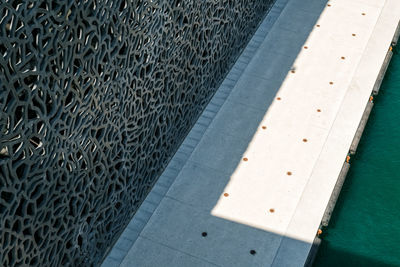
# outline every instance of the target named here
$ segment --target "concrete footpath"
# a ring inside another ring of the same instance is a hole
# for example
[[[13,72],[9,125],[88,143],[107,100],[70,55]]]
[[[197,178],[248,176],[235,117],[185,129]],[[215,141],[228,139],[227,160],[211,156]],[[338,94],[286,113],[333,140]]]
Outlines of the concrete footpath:
[[[156,184],[101,266],[303,266],[306,261],[341,171],[372,93],[379,87],[383,66],[400,21],[400,0],[277,0],[275,4]]]

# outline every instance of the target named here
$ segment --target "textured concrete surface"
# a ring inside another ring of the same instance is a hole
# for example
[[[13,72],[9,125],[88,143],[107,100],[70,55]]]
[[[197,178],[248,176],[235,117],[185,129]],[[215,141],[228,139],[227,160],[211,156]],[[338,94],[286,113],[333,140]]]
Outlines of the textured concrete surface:
[[[336,0],[327,2],[319,0],[278,0],[231,71],[142,206],[101,266],[302,266],[306,259],[368,101],[396,29],[400,16],[400,2],[396,0]]]

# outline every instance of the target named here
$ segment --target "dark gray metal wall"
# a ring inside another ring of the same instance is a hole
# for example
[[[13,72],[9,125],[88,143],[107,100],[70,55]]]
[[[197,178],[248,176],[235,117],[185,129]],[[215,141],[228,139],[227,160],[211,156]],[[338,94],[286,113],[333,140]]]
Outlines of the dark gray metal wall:
[[[234,60],[271,5],[272,0],[147,0],[140,1],[116,0],[21,1],[1,0],[0,5],[0,261],[0,266],[83,266],[98,265],[107,249],[113,243],[130,219],[218,86]]]

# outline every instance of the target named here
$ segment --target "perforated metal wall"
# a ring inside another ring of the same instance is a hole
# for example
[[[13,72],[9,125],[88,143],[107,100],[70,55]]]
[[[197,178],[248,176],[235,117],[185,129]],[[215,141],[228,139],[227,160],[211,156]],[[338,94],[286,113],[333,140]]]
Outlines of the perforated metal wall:
[[[0,250],[0,266],[83,266],[98,265],[107,249],[129,221],[199,114],[212,95],[240,51],[271,4],[272,0],[114,0],[22,1],[1,0],[0,5]]]

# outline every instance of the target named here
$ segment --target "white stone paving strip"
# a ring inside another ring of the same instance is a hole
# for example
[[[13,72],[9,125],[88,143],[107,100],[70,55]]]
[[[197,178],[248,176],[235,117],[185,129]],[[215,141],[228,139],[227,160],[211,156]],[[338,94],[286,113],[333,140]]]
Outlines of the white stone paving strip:
[[[196,124],[104,262],[103,266],[303,266],[307,257],[334,187],[400,19],[400,0],[285,0],[278,0]]]

